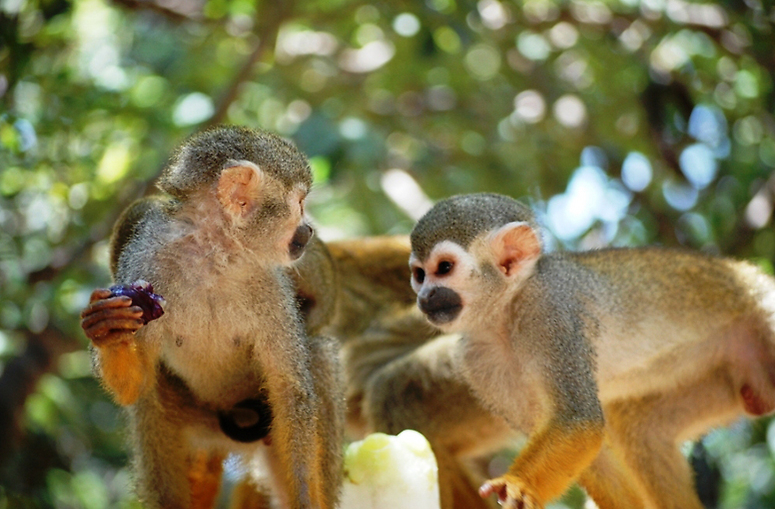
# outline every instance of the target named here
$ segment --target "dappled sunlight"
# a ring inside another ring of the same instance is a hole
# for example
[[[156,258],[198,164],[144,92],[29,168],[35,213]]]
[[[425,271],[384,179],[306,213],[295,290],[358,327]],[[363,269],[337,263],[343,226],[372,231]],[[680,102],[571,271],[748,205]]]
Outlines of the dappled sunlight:
[[[403,211],[411,218],[416,221],[422,217],[431,207],[433,203],[423,191],[416,181],[405,171],[398,169],[391,169],[382,174],[381,183],[382,188],[391,200]]]
[[[405,234],[433,202],[450,195],[471,192],[497,192],[524,199],[536,210],[553,249],[578,249],[655,244],[681,246],[745,258],[771,272],[775,258],[775,131],[773,65],[775,10],[770,3],[754,0],[737,4],[680,0],[430,0],[398,3],[349,0],[296,2],[124,0],[0,1],[0,29],[5,37],[0,62],[0,377],[11,361],[39,366],[35,345],[53,360],[30,374],[31,395],[9,410],[20,433],[20,456],[9,457],[0,485],[33,486],[52,507],[138,507],[129,490],[120,414],[92,377],[78,315],[93,288],[109,285],[109,232],[119,213],[136,198],[149,194],[174,145],[189,134],[218,122],[270,129],[293,140],[309,158],[315,182],[306,207],[320,237],[328,240],[375,234]],[[775,425],[766,419],[713,432],[705,438],[709,466],[720,471],[721,509],[764,508],[775,505]],[[584,501],[566,499],[562,504],[578,509]]]

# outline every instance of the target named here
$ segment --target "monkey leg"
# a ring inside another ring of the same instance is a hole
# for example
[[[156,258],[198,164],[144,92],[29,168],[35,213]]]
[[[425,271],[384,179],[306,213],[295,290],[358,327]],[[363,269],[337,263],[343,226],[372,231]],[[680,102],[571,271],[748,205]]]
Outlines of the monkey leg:
[[[312,337],[310,340],[311,366],[315,389],[319,402],[319,413],[317,417],[316,448],[316,461],[313,467],[319,471],[320,484],[317,488],[320,492],[321,506],[325,508],[334,508],[338,503],[343,476],[343,460],[342,453],[345,419],[345,402],[343,390],[344,383],[338,360],[338,343],[326,337]]]
[[[188,479],[190,487],[191,499],[191,509],[213,509],[217,496],[219,492],[223,470],[223,455],[211,453],[204,450],[199,450],[194,453],[189,462]]]
[[[188,509],[192,505],[190,480],[187,475],[190,468],[190,451],[182,432],[183,424],[172,418],[162,409],[159,400],[149,396],[140,399],[131,409],[131,416],[134,465],[138,496],[145,506],[152,509]]]
[[[343,443],[344,400],[339,379],[336,346],[331,340],[322,338],[298,338],[303,342],[283,351],[268,348],[258,353],[267,357],[259,361],[264,370],[265,384],[273,414],[273,422],[268,438],[272,443],[266,450],[271,479],[281,506],[290,509],[315,508],[329,509],[335,507],[342,478],[341,450]]]
[[[264,487],[257,485],[259,484],[249,477],[240,481],[235,487],[231,497],[229,509],[271,509],[271,500]]]
[[[508,445],[514,434],[505,421],[486,410],[472,394],[454,367],[454,351],[458,336],[441,336],[374,371],[365,386],[362,406],[368,432],[399,433],[405,429],[413,429],[423,434],[430,442],[438,463],[441,504],[443,509],[487,508],[492,506],[478,495],[478,480],[473,479],[461,458],[478,456],[496,451]]]
[[[612,445],[619,452],[624,463],[632,473],[648,508],[669,509],[702,509],[703,506],[695,492],[691,468],[678,449],[678,444],[713,426],[727,422],[740,414],[738,395],[725,372],[717,368],[692,384],[677,387],[669,392],[615,402],[606,406],[606,416]]]
[[[616,455],[606,441],[598,456],[586,470],[580,476],[578,482],[587,492],[599,509],[644,509],[644,503],[628,469]]]
[[[153,509],[209,509],[213,506],[220,486],[223,456],[218,453],[192,447],[190,423],[199,423],[214,430],[218,430],[216,413],[203,411],[194,405],[191,395],[185,385],[161,365],[156,372],[156,384],[139,398],[135,405],[129,407],[133,449],[133,459],[138,495],[144,506]]]

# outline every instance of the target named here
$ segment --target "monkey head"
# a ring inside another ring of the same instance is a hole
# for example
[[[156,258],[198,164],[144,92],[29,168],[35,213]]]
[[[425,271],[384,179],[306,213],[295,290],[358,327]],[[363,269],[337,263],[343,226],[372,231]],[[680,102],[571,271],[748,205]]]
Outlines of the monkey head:
[[[313,233],[304,216],[304,202],[312,183],[311,171],[306,158],[292,143],[272,133],[234,126],[219,126],[193,136],[176,151],[157,185],[171,195],[186,208],[186,204],[194,204],[194,208],[188,207],[189,214],[203,204],[219,204],[222,215],[199,214],[203,217],[217,217],[228,231],[245,247],[259,249],[275,261],[287,265],[301,256]]]
[[[433,324],[448,332],[462,330],[491,304],[501,301],[503,297],[514,292],[530,276],[541,253],[541,244],[533,213],[528,207],[509,197],[497,194],[482,193],[455,196],[437,203],[427,214],[420,219],[411,234],[412,253],[410,257],[411,285],[417,295],[417,305]]]

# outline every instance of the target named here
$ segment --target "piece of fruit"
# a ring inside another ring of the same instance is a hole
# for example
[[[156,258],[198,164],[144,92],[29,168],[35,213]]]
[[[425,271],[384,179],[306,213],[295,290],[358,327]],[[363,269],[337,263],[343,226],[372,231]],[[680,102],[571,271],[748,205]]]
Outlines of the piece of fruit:
[[[405,430],[396,436],[377,433],[367,436],[364,440],[350,444],[345,453],[345,479],[340,509],[393,509],[398,508],[439,509],[438,471],[435,457],[427,440],[419,432],[412,430]]]
[[[143,310],[143,314],[141,318],[145,324],[162,316],[164,313],[163,307],[165,303],[164,298],[160,295],[154,293],[152,285],[149,283],[141,280],[131,285],[114,285],[109,288],[113,296],[127,296],[131,298],[133,306],[138,306]]]

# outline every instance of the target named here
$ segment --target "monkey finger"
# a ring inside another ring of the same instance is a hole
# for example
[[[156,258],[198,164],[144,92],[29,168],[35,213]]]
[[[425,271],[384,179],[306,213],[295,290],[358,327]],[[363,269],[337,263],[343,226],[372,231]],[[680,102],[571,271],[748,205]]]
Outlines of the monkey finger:
[[[96,288],[91,294],[89,303],[92,303],[96,301],[106,299],[111,297],[112,293],[109,289],[101,288]]]
[[[82,314],[82,318],[81,325],[83,329],[90,328],[97,323],[111,320],[118,320],[122,319],[131,320],[141,319],[143,311],[139,306],[132,306],[134,307],[120,308],[110,308],[95,310],[91,313],[86,313]]]
[[[118,320],[109,320],[97,323],[90,327],[84,327],[84,332],[86,336],[96,344],[102,345],[118,341],[124,340],[131,336],[135,331],[140,329],[143,325],[142,321],[131,319],[120,319]]]
[[[82,311],[81,316],[83,317],[92,313],[106,309],[122,308],[131,306],[132,302],[131,297],[125,296],[120,296],[112,297],[108,296],[107,298],[104,298],[93,301]]]

